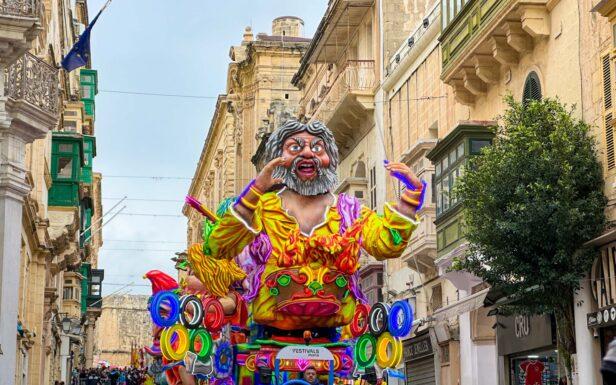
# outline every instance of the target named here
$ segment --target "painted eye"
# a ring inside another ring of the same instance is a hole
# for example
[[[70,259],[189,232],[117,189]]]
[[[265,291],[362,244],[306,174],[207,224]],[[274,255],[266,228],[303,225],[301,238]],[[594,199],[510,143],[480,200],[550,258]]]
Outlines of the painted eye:
[[[296,152],[301,150],[301,148],[298,144],[294,144],[289,147],[289,151]]]
[[[317,144],[318,145],[314,145],[311,150],[316,153],[320,152],[324,149],[323,148],[321,145]]]

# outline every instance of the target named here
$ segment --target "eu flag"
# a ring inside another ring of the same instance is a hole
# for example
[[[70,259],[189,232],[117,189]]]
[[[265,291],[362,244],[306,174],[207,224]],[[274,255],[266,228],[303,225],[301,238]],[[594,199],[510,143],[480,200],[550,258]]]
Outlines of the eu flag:
[[[103,8],[89,24],[69,52],[64,58],[61,63],[63,68],[68,72],[80,67],[84,66],[87,64],[90,57],[90,32],[104,8]]]

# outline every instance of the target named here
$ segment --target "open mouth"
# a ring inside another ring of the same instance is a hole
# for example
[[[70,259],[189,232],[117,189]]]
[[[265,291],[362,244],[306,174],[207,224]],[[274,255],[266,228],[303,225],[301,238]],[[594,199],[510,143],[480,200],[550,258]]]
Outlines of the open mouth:
[[[325,317],[335,315],[340,309],[340,304],[332,301],[325,301],[321,299],[305,299],[303,300],[298,300],[290,301],[278,307],[278,311],[287,314],[297,316],[304,316]]]
[[[316,176],[317,174],[317,166],[315,162],[311,160],[303,160],[298,163],[296,167],[296,171],[298,175],[306,179],[312,178]]]

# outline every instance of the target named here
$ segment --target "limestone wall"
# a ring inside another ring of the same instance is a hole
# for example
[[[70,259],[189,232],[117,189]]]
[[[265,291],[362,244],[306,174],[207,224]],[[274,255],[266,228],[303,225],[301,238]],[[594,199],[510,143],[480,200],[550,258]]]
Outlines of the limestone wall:
[[[147,310],[148,295],[123,295],[103,299],[102,313],[97,323],[96,330],[96,345],[94,351],[94,358],[95,364],[99,361],[108,361],[111,365],[126,366],[130,364],[131,346],[135,345],[139,348],[150,345],[152,341],[150,316]]]

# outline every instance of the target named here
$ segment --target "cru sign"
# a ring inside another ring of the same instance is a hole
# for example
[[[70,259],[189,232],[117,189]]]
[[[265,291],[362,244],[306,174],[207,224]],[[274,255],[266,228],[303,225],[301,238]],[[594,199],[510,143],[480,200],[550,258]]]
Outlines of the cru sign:
[[[547,315],[534,316],[516,315],[514,316],[497,316],[497,329],[498,355],[503,356],[533,350],[554,345],[554,336],[551,317]]]

